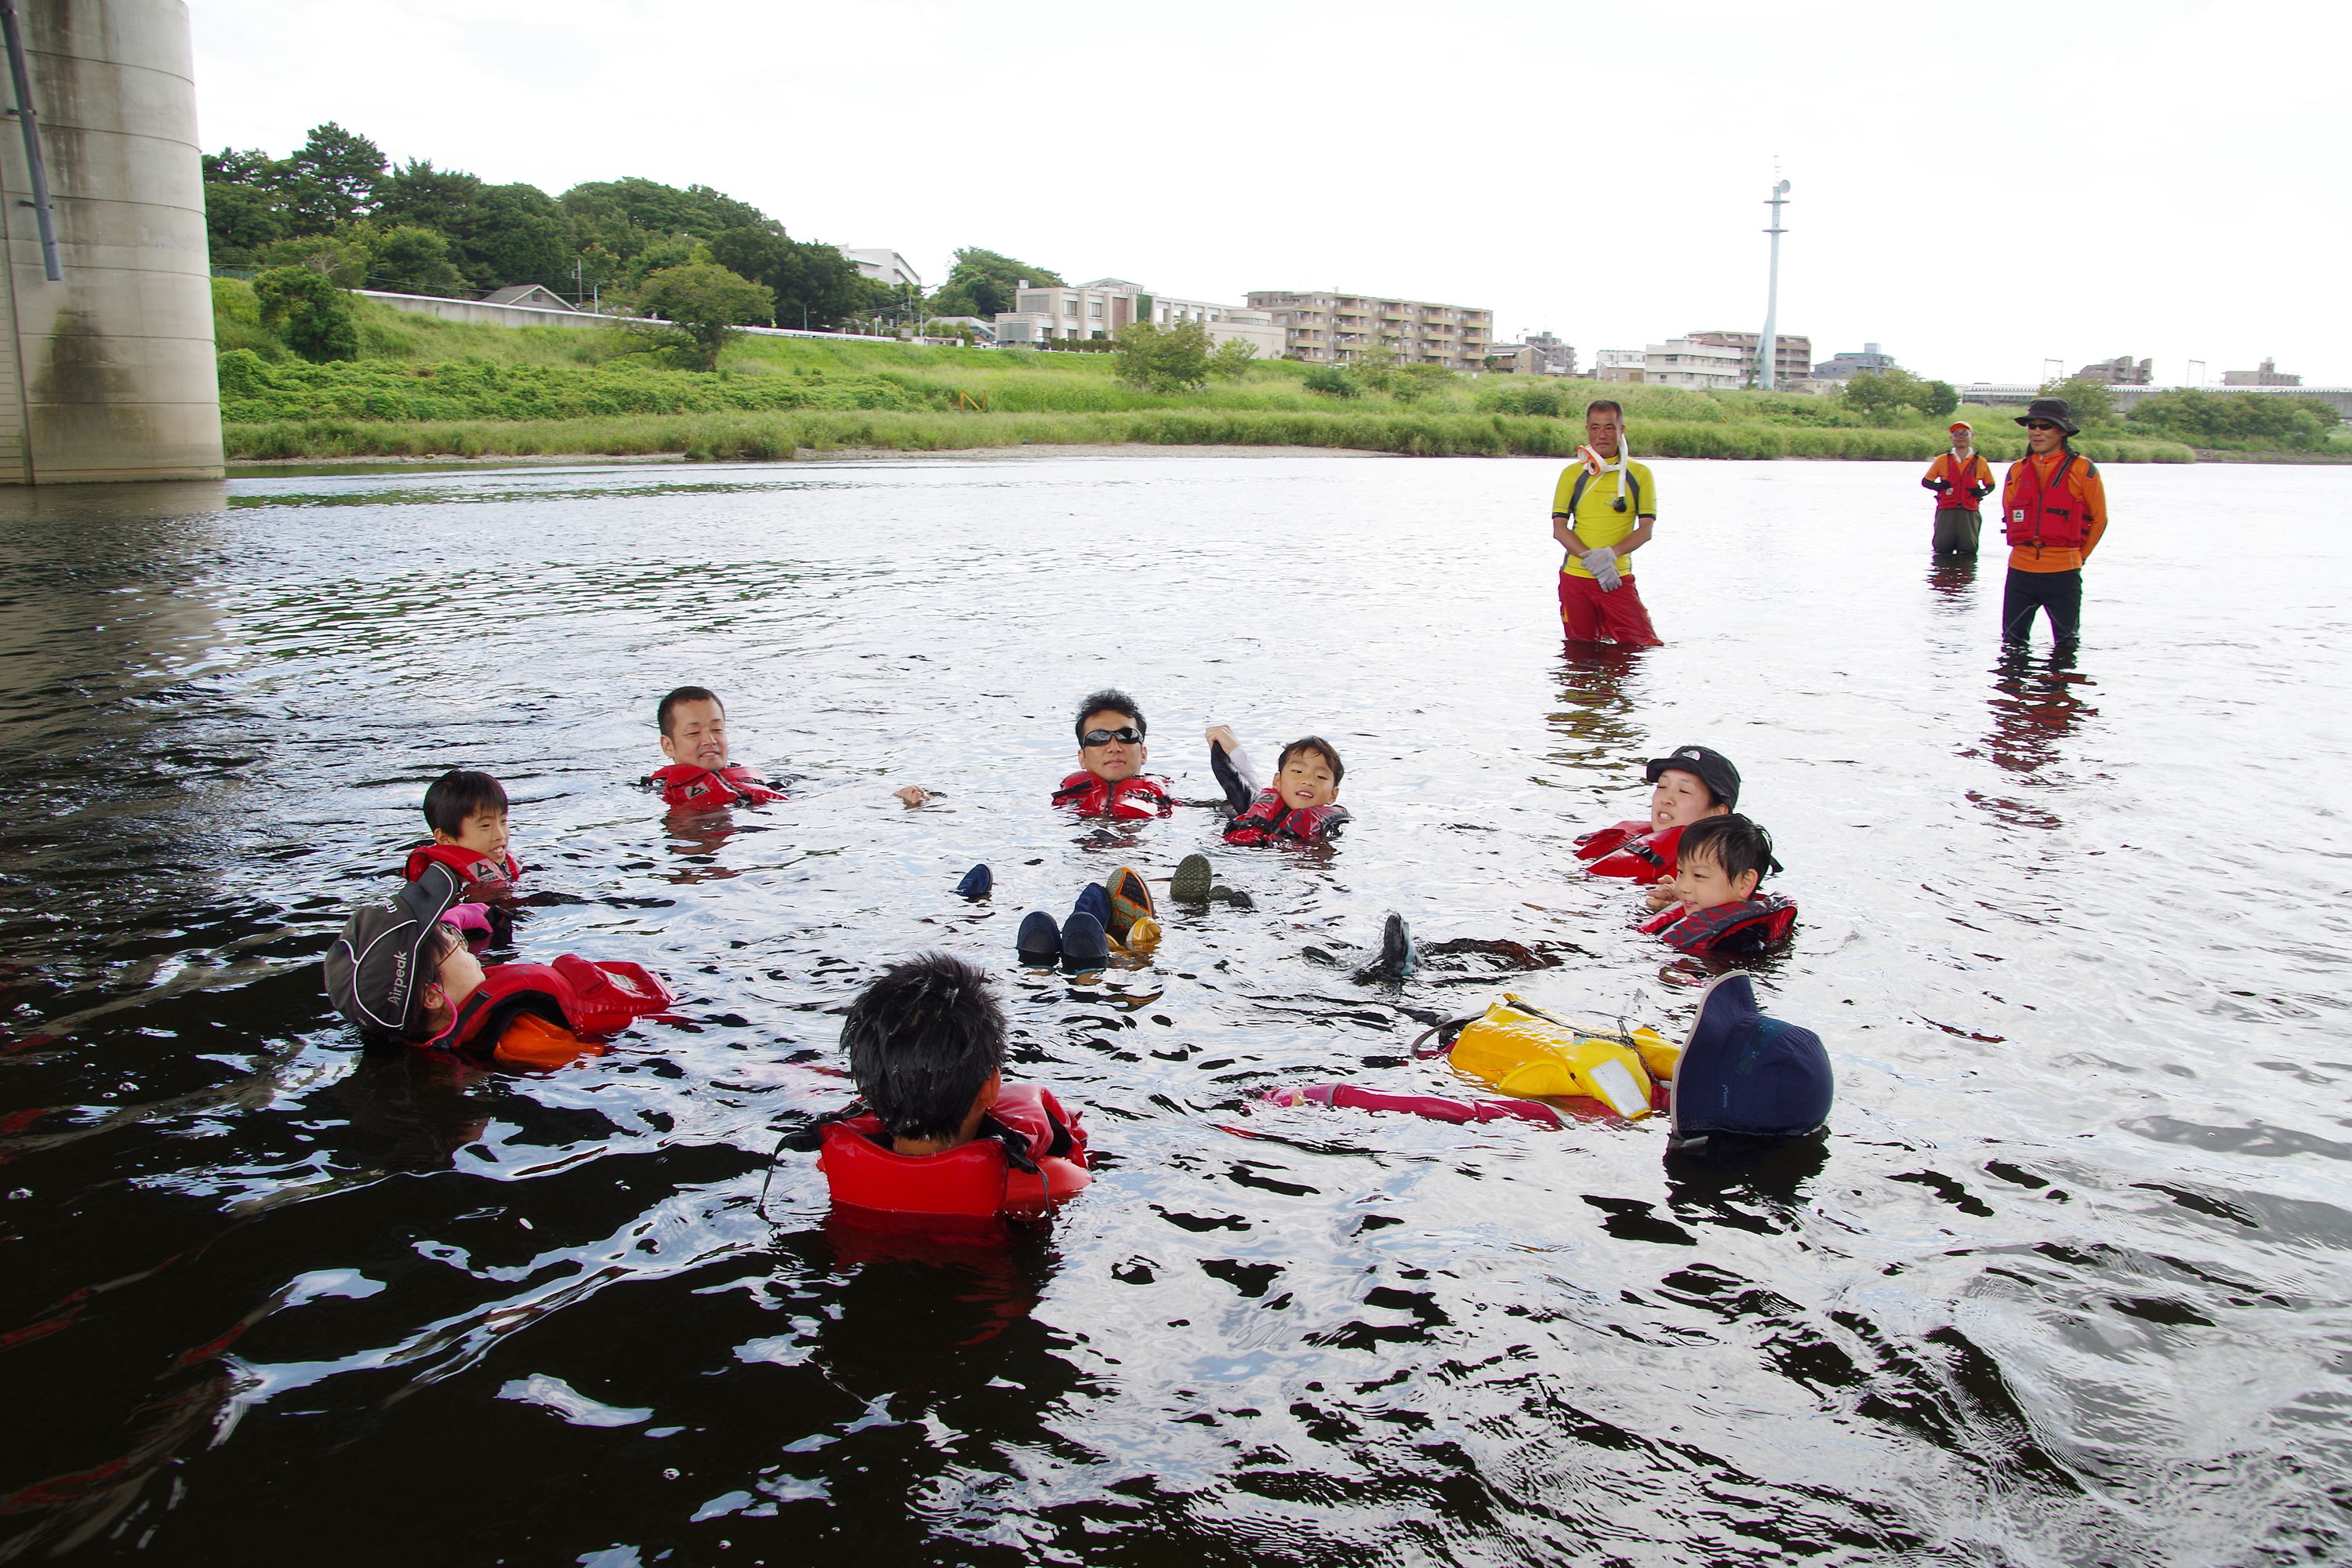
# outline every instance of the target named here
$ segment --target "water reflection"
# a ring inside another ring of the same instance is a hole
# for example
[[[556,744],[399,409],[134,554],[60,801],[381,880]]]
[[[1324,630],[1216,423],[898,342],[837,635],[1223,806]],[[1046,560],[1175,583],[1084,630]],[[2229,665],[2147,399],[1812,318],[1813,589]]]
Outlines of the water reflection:
[[[1965,613],[1973,609],[1979,563],[1974,555],[1961,556],[1937,555],[1932,558],[1926,581],[1930,593],[1940,606],[1949,612]]]
[[[2073,735],[2084,719],[2096,717],[2098,710],[2084,701],[2080,689],[2094,683],[2088,676],[2074,671],[2074,654],[2067,649],[2040,659],[2020,652],[2004,651],[1994,669],[1989,705],[1991,727],[1983,742],[1989,756],[2002,770],[2022,775],[2036,774],[2063,760],[2062,743]]]
[[[1616,645],[1569,641],[1564,646],[1556,674],[1559,706],[1549,717],[1549,726],[1558,744],[1549,754],[1551,760],[1582,768],[1611,771],[1621,769],[1626,757],[1643,754],[1647,731],[1635,720],[1644,650]]]

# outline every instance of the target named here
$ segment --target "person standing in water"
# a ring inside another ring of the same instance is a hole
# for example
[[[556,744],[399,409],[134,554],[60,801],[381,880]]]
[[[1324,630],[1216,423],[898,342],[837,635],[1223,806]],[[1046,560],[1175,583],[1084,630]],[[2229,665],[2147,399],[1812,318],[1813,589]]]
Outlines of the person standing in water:
[[[1931,548],[1936,555],[1976,557],[1979,552],[1982,498],[1996,487],[1990,466],[1972,446],[1972,426],[1967,421],[1956,421],[1949,426],[1951,450],[1936,457],[1921,484],[1937,496]]]
[[[1566,636],[1570,640],[1643,647],[1662,646],[1630,573],[1618,563],[1653,538],[1655,521],[1655,485],[1648,467],[1630,459],[1622,405],[1612,399],[1597,399],[1586,407],[1587,443],[1557,482],[1552,513],[1553,537],[1568,551],[1559,580],[1559,597]]]
[[[2109,522],[2103,482],[2094,463],[2072,450],[2069,437],[2079,430],[2065,399],[2037,398],[2016,422],[2027,430],[2029,453],[2009,468],[2003,485],[2004,534],[2011,549],[2002,605],[2002,637],[2006,648],[2021,652],[2027,647],[2037,611],[2047,611],[2057,653],[2069,656],[2078,644],[2083,569]]]

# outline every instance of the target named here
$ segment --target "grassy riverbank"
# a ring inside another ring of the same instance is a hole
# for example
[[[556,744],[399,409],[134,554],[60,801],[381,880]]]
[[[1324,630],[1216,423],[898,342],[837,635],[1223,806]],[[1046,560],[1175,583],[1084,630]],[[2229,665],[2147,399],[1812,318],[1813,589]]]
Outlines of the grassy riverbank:
[[[730,347],[717,374],[667,368],[617,331],[499,328],[447,322],[360,300],[361,358],[316,365],[289,356],[258,325],[242,285],[218,284],[224,428],[231,460],[384,457],[682,454],[698,459],[779,458],[851,448],[927,450],[1066,444],[1302,446],[1430,456],[1570,456],[1581,438],[1580,410],[1591,396],[1616,395],[1625,405],[1637,454],[1675,458],[1927,460],[1945,446],[1940,422],[1915,416],[1893,426],[1874,426],[1827,398],[1459,376],[1340,396],[1307,389],[1305,366],[1276,361],[1192,393],[1152,394],[1119,383],[1109,355],[926,348],[898,343],[747,337]],[[2188,447],[2117,433],[2094,433],[2080,445],[2100,461],[2193,461]],[[2022,449],[2005,416],[1987,416],[1983,446],[1997,459]]]

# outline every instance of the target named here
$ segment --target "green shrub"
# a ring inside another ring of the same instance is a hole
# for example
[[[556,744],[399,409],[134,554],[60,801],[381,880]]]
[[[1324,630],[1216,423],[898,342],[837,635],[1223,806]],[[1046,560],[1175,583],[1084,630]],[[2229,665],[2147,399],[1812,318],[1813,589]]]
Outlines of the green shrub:
[[[1342,398],[1353,398],[1361,395],[1362,387],[1344,371],[1333,365],[1316,365],[1309,368],[1302,379],[1302,384],[1307,391]]]

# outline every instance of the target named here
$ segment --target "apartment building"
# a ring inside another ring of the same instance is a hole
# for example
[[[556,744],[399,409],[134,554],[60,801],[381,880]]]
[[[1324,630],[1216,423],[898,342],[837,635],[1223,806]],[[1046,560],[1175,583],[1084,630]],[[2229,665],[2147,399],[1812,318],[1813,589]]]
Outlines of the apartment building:
[[[1493,343],[1493,311],[1485,309],[1327,292],[1258,290],[1246,295],[1250,309],[1267,312],[1284,335],[1286,356],[1311,363],[1346,363],[1378,347],[1389,350],[1400,363],[1433,364],[1451,370],[1480,370]]]
[[[920,290],[923,283],[915,270],[899,253],[889,248],[835,247],[839,253],[853,263],[863,277],[894,287],[911,287]]]
[[[1808,379],[1812,373],[1810,337],[1776,333],[1773,360],[1776,386]],[[1685,339],[1695,343],[1730,347],[1741,350],[1741,385],[1759,384],[1758,366],[1761,333],[1724,331],[1686,332]]]
[[[1593,379],[1603,382],[1639,384],[1644,379],[1646,355],[1644,350],[1624,349],[1601,349],[1595,352]]]
[[[1737,347],[1698,342],[1685,337],[1644,346],[1642,382],[1645,384],[1675,386],[1701,390],[1737,390],[1742,380],[1740,351]]]
[[[1055,340],[1115,339],[1129,323],[1147,321],[1162,326],[1192,320],[1202,323],[1214,345],[1236,339],[1251,342],[1264,358],[1280,357],[1284,335],[1267,312],[1221,303],[1157,295],[1129,280],[1106,278],[1077,286],[1032,286],[1024,279],[1016,289],[1016,310],[1000,313],[992,320],[999,343],[1040,346]]]

